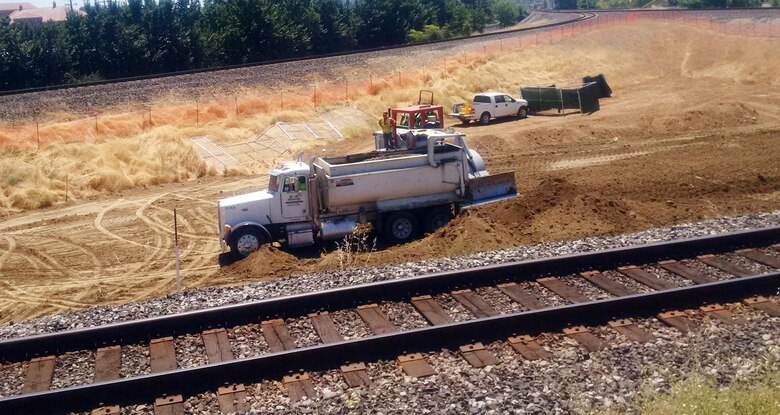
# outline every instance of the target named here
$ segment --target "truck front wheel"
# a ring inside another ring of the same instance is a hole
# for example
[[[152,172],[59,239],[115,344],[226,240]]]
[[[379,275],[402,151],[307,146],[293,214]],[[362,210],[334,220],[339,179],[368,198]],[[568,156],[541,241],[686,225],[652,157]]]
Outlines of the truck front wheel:
[[[405,211],[399,211],[390,215],[385,222],[384,232],[389,241],[393,243],[404,243],[413,239],[417,232],[418,228],[418,222],[414,215]]]
[[[243,259],[259,249],[261,245],[268,242],[264,234],[257,228],[250,226],[247,226],[237,229],[231,239],[230,245],[232,254],[238,259]]]
[[[523,106],[518,110],[518,115],[517,113],[518,118],[522,119],[527,118],[528,114],[528,110],[527,107]]]

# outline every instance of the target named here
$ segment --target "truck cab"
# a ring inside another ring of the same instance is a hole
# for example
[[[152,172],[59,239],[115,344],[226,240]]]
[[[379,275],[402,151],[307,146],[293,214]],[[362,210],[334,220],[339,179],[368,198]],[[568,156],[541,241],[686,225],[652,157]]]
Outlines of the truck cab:
[[[310,243],[306,243],[306,235],[299,235],[293,242],[300,246],[313,243],[312,228],[310,224],[312,213],[309,188],[310,166],[300,161],[282,163],[271,170],[267,189],[218,200],[219,231],[222,236],[222,247],[230,246],[231,250],[245,256],[259,248],[262,244],[300,233],[311,235]]]

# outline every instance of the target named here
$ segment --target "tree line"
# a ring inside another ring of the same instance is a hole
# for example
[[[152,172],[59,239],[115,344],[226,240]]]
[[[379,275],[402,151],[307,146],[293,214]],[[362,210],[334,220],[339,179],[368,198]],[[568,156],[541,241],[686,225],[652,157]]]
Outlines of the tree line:
[[[653,0],[557,0],[556,8],[561,9],[593,9],[602,8],[606,9],[623,8],[637,8],[642,7]],[[669,5],[694,9],[717,8],[740,7],[761,7],[764,0],[669,0]],[[770,0],[773,6],[780,4],[780,0]]]
[[[246,63],[399,44],[435,38],[468,35],[499,19],[506,25],[519,20],[524,14],[517,0],[206,0],[128,0],[120,4],[117,0],[84,5],[85,16],[72,12],[64,22],[46,22],[41,24],[11,23],[7,17],[0,20],[0,90],[8,90]]]

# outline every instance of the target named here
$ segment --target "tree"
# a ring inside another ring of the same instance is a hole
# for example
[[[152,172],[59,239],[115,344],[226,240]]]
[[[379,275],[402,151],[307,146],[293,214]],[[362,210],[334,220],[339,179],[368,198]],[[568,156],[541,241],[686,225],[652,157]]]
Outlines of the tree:
[[[512,25],[517,22],[522,14],[522,10],[519,4],[510,0],[499,0],[494,3],[493,9],[496,17],[502,27],[507,27]]]
[[[597,1],[595,0],[577,0],[577,8],[580,9],[593,9],[597,8]]]

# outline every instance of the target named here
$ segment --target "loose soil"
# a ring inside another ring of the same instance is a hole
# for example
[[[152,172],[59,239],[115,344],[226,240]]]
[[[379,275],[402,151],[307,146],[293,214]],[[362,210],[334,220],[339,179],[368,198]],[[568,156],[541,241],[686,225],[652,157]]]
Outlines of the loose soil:
[[[300,252],[267,247],[243,261],[220,266],[214,203],[218,198],[265,185],[266,177],[204,179],[134,190],[65,207],[32,211],[9,216],[0,225],[0,322],[19,320],[70,309],[149,298],[170,292],[175,288],[173,212],[177,211],[182,265],[183,288],[250,282],[297,273],[338,268],[347,265],[377,265],[464,254],[532,243],[597,235],[610,235],[714,217],[780,209],[780,74],[776,40],[713,34],[706,30],[652,22],[636,23],[628,34],[622,27],[604,29],[545,48],[527,51],[528,59],[536,62],[539,74],[554,73],[559,77],[604,73],[616,93],[595,114],[545,115],[478,126],[457,127],[467,134],[470,146],[479,151],[491,172],[515,171],[520,198],[470,209],[442,229],[406,245],[376,248],[373,253],[344,254],[329,244]],[[370,149],[374,142],[364,138],[312,144],[311,153],[336,154]],[[571,57],[587,51],[588,67],[561,69]]]

